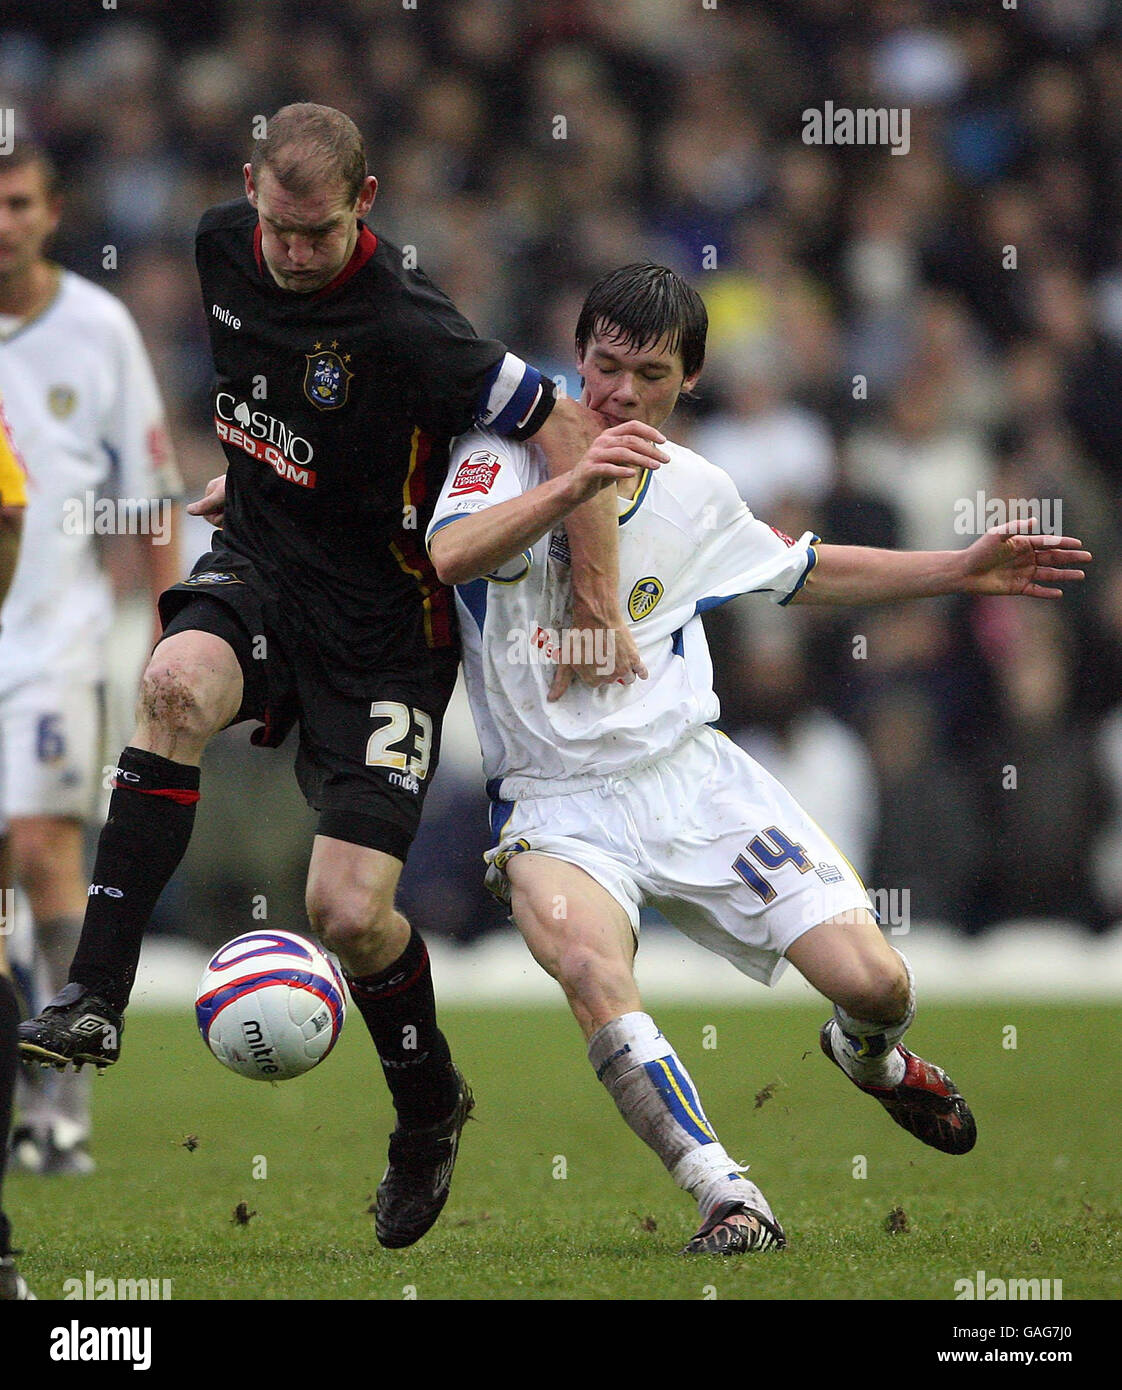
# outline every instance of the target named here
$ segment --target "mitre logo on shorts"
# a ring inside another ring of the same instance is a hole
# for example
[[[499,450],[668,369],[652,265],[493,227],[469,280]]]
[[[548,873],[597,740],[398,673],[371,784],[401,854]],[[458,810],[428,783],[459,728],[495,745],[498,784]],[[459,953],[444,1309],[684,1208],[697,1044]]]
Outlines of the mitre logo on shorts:
[[[488,494],[501,468],[501,461],[496,454],[486,451],[475,451],[460,463],[448,495],[453,497],[471,493]]]
[[[769,528],[787,547],[792,547],[796,544],[793,538],[778,528],[771,526]]]
[[[282,421],[262,411],[252,411],[244,401],[237,401],[231,393],[219,391],[215,399],[215,426],[220,440],[242,450],[252,457],[268,464],[278,476],[287,481],[308,488],[316,487],[316,472],[309,467],[314,456],[314,449],[309,441],[296,433]]]
[[[656,577],[650,576],[638,580],[632,588],[628,601],[628,611],[632,621],[638,622],[652,611],[664,594],[664,586]]]

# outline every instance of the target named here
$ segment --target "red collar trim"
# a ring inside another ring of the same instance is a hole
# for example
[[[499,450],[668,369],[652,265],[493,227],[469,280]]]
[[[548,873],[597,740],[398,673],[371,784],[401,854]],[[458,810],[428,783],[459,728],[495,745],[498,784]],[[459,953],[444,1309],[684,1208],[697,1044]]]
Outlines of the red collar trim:
[[[361,224],[359,234],[352,257],[332,281],[311,296],[316,300],[338,289],[362,268],[375,252],[378,243],[377,238],[365,224]]]
[[[352,257],[332,281],[310,297],[314,299],[321,297],[339,288],[363,267],[377,249],[378,239],[365,224],[362,224]],[[259,273],[263,275],[267,274],[261,251],[262,230],[259,222],[255,225],[253,241],[253,253]]]

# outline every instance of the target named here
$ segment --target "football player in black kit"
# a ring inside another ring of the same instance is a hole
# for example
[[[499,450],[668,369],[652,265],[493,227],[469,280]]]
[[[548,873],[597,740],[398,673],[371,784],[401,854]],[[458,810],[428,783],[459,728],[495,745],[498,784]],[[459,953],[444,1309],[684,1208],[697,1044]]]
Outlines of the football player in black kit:
[[[476,423],[540,443],[557,473],[575,465],[605,425],[495,341],[480,340],[443,294],[364,224],[376,192],[356,126],[332,108],[300,104],[278,111],[245,170],[246,197],[206,212],[197,235],[197,261],[216,370],[213,420],[227,460],[223,513],[212,551],[160,599],[164,632],[142,678],[136,734],[118,761],[108,819],[100,839],[83,931],[65,989],[19,1031],[24,1054],[55,1065],[115,1062],[144,927],[188,844],[199,794],[201,753],[212,735],[235,721],[260,720],[253,741],[272,747],[299,721],[296,778],[319,817],[305,892],[311,927],[345,967],[352,996],[373,1038],[398,1115],[376,1207],[376,1236],[387,1247],[409,1246],[431,1228],[447,1199],[459,1137],[474,1100],[439,1031],[426,945],[394,906],[394,892],[438,758],[441,720],[457,672],[458,642],[451,592],[438,583],[422,541],[446,469],[450,440]],[[646,675],[616,605],[615,509],[605,491],[568,530],[580,603],[573,622],[613,631],[615,666],[599,678],[628,680]],[[658,463],[641,426],[630,457],[634,467]],[[196,511],[220,513],[224,495],[217,479]],[[484,468],[471,485],[487,489]]]

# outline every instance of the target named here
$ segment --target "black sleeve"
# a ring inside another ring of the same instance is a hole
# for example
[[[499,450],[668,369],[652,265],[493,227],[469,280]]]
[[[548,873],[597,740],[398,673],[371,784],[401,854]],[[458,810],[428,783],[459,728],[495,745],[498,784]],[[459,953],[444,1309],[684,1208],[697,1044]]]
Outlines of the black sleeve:
[[[402,377],[411,392],[415,419],[424,429],[442,436],[456,436],[474,427],[487,382],[508,351],[500,341],[480,339],[468,321],[456,309],[449,299],[419,272],[414,272],[404,311],[397,348],[402,360]]]

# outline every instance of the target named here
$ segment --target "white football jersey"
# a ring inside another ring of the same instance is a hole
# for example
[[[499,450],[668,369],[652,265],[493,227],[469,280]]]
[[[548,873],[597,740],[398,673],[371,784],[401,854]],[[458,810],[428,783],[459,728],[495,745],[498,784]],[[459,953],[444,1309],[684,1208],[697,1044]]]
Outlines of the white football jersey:
[[[181,489],[169,441],[159,392],[139,332],[125,306],[108,292],[72,272],[62,271],[54,298],[35,319],[0,323],[0,392],[28,472],[28,496],[20,558],[0,629],[0,694],[47,673],[98,681],[102,675],[101,647],[112,620],[112,592],[98,561],[99,536],[115,534],[124,511],[117,498],[145,504],[137,515],[141,530],[162,524],[162,513],[150,510],[152,502],[178,497]]]
[[[662,446],[671,461],[645,475],[633,499],[618,498],[621,604],[649,674],[648,680],[590,688],[576,681],[558,702],[546,700],[558,660],[577,655],[607,666],[608,652],[587,651],[571,628],[569,555],[564,527],[558,527],[497,573],[456,587],[466,686],[481,745],[489,795],[505,801],[585,789],[618,772],[648,764],[671,752],[720,713],[700,613],[740,594],[757,591],[782,604],[795,595],[817,560],[812,532],[795,542],[752,516],[727,474],[686,448],[670,443]],[[457,440],[427,538],[459,518],[507,501],[547,480],[549,471],[540,448],[475,430]]]

